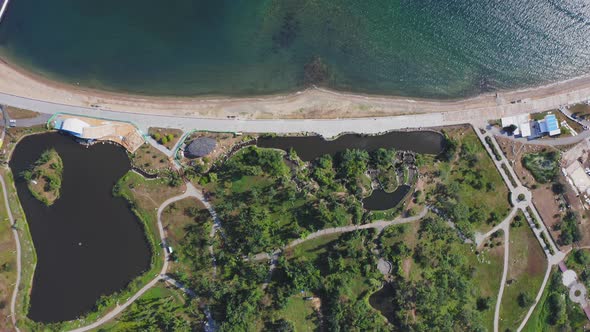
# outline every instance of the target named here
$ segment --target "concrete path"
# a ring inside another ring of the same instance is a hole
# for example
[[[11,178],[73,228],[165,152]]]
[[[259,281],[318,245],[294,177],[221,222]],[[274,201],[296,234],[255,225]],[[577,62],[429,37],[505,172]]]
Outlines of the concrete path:
[[[548,264],[547,267],[543,281],[536,296],[534,304],[530,307],[528,311],[520,325],[517,329],[517,332],[519,332],[524,328],[530,317],[534,311],[542,296],[548,282],[552,269],[552,265]]]
[[[5,183],[4,176],[0,176],[0,182],[2,186],[3,195],[6,209],[9,220],[12,227],[12,232],[15,240],[17,257],[16,258],[17,271],[16,272],[16,279],[10,305],[10,313],[11,320],[16,331],[20,331],[17,325],[16,316],[16,302],[17,298],[18,290],[20,286],[21,278],[21,246],[19,237],[14,218],[10,207],[6,184]]]
[[[192,196],[192,194],[187,185],[187,189],[183,194],[169,198],[160,205],[157,211],[157,222],[158,230],[162,244],[162,250],[164,258],[164,262],[161,270],[159,274],[124,303],[121,305],[118,304],[114,309],[98,320],[91,324],[83,327],[72,330],[72,332],[79,332],[88,331],[99,327],[100,326],[113,319],[122,312],[146,292],[157,284],[161,280],[166,280],[166,275],[169,263],[169,256],[168,251],[164,248],[166,247],[165,238],[166,240],[165,232],[162,225],[161,219],[161,215],[165,208],[172,203]]]
[[[489,237],[494,233],[499,230],[504,230],[507,225],[509,227],[511,222],[518,211],[518,208],[514,207],[513,207],[510,212],[508,216],[500,223],[484,234],[477,232],[475,234],[475,242],[477,247],[478,247]]]
[[[509,235],[510,221],[505,220],[501,225],[503,225],[498,229],[502,229],[504,234],[504,253],[503,268],[502,277],[496,303],[494,314],[494,331],[497,332],[499,331],[499,317],[502,299],[507,277],[509,261],[509,246],[510,248]]]
[[[282,133],[305,132],[316,133],[326,137],[333,137],[344,132],[374,134],[403,128],[433,127],[468,123],[543,110],[555,109],[564,104],[585,101],[590,97],[590,83],[579,89],[567,89],[568,85],[577,86],[570,81],[539,88],[488,95],[457,101],[414,100],[403,98],[356,95],[320,89],[310,89],[294,94],[273,97],[199,99],[185,105],[186,99],[172,99],[163,104],[149,102],[149,98],[142,98],[131,102],[132,96],[111,105],[104,96],[95,100],[85,91],[84,104],[75,104],[70,91],[60,100],[44,101],[43,96],[37,96],[37,91],[50,91],[50,86],[43,90],[27,89],[27,93],[9,92],[15,84],[3,88],[4,93],[0,93],[0,103],[48,114],[61,112],[135,122],[145,134],[150,126],[175,128],[187,131],[195,129],[201,130],[263,133],[267,132]],[[311,116],[318,110],[355,110],[352,114],[363,114],[357,110],[367,108],[389,116],[362,118],[309,119],[271,119],[247,120],[236,118],[229,119],[223,117],[262,113],[266,114],[297,113],[304,108]],[[92,104],[100,104],[103,109],[88,106]],[[206,117],[207,113],[218,118]],[[557,88],[565,90],[556,93]],[[3,68],[0,63],[0,75]],[[583,80],[590,81],[590,77]]]
[[[354,225],[324,229],[310,234],[306,237],[302,239],[297,239],[286,245],[284,249],[291,248],[310,240],[332,234],[336,234],[350,232],[365,229],[375,229],[380,233],[386,228],[394,225],[398,225],[418,221],[425,217],[429,209],[426,207],[417,215],[404,218],[397,218],[391,221],[383,221],[383,220],[361,225]],[[260,253],[251,257],[252,261],[269,260],[278,252],[274,251],[272,255],[267,253]]]
[[[162,242],[162,251],[164,254],[164,264],[159,274],[151,281],[142,288],[122,305],[118,305],[111,311],[97,321],[87,326],[72,330],[72,332],[79,332],[92,330],[113,319],[151,288],[155,286],[158,281],[163,280],[176,286],[186,293],[191,296],[197,295],[191,290],[172,278],[166,275],[169,263],[169,254],[165,249],[166,245],[165,241],[166,237],[162,224],[161,216],[165,208],[169,205],[177,201],[190,197],[194,197],[200,200],[212,211],[212,208],[208,202],[204,201],[202,193],[191,184],[186,182],[186,190],[183,194],[169,198],[160,205],[157,212],[157,221],[159,234]]]
[[[511,202],[514,207],[522,210],[528,223],[545,253],[548,261],[548,270],[545,279],[537,296],[537,301],[532,305],[519,330],[525,326],[545,287],[551,267],[560,263],[565,258],[565,254],[559,250],[550,235],[540,215],[532,202],[532,193],[525,187],[521,183],[515,173],[492,133],[488,131],[480,132],[479,128],[475,127],[474,130],[490,156],[510,191],[511,195]],[[505,228],[506,240],[503,275],[499,293],[497,299],[494,320],[494,332],[498,332],[499,324],[499,311],[506,279],[507,264],[509,249],[509,224],[505,224]],[[501,157],[500,161],[497,160],[492,150],[486,141],[485,137],[489,137],[491,144],[495,147],[496,151]],[[522,194],[525,198],[520,201],[517,197]],[[533,217],[538,221],[539,228],[533,221]],[[544,240],[542,234],[545,234],[545,237],[549,243]],[[511,177],[515,184],[514,186],[509,177]],[[528,211],[532,211],[532,217]],[[555,254],[550,254],[552,250]]]

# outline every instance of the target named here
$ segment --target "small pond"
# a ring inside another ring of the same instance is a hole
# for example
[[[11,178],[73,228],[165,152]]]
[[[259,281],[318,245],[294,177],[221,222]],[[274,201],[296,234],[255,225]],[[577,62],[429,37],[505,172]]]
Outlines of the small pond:
[[[388,193],[383,190],[379,189],[373,191],[371,195],[363,199],[363,204],[364,208],[371,211],[386,210],[396,207],[400,202],[404,199],[411,189],[411,186],[407,185],[400,185],[393,193]]]
[[[411,151],[423,154],[439,154],[445,148],[445,140],[443,135],[437,132],[431,131],[397,131],[387,133],[382,135],[372,136],[353,134],[344,135],[334,140],[326,140],[319,136],[310,136],[268,137],[260,138],[257,143],[259,147],[283,149],[288,152],[292,147],[303,161],[311,161],[323,155],[328,154],[334,155],[347,149],[360,149],[370,151],[376,150],[380,148],[393,148],[399,150]]]
[[[130,169],[130,162],[123,148],[108,144],[98,144],[88,148],[81,146],[68,137],[53,133],[25,137],[17,146],[10,163],[13,174],[18,180],[18,174],[37,160],[43,151],[52,147],[58,152],[64,163],[61,197],[49,208],[31,195],[24,181],[16,180],[17,191],[28,221],[37,255],[37,260],[30,300],[29,318],[41,322],[54,322],[74,319],[93,309],[95,303],[103,295],[109,295],[124,288],[130,281],[149,268],[152,253],[145,237],[144,227],[132,212],[123,198],[114,198],[112,194],[113,185]]]
[[[396,308],[393,306],[392,301],[394,294],[394,290],[390,283],[386,283],[381,289],[374,293],[369,297],[369,301],[370,305],[381,313],[391,323],[393,323],[395,318],[394,315]]]

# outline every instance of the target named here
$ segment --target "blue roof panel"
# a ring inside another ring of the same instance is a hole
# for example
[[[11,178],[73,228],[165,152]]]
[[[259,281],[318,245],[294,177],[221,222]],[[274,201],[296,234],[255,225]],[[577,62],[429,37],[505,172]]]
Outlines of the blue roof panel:
[[[548,131],[552,131],[560,129],[559,128],[558,122],[556,116],[552,114],[545,116],[545,118],[546,122]]]

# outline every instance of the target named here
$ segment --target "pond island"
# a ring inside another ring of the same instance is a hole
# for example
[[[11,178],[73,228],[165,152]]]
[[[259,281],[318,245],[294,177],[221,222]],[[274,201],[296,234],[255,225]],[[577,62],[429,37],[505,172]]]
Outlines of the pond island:
[[[63,162],[60,156],[54,148],[43,151],[41,155],[30,168],[21,172],[21,177],[27,181],[29,190],[34,197],[48,206],[53,205],[56,200],[60,197],[60,191],[62,183]]]

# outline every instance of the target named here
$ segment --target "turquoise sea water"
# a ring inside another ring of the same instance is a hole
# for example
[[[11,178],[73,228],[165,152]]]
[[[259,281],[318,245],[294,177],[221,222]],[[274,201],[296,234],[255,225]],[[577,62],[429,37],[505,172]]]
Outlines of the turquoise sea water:
[[[308,0],[51,0],[12,0],[0,27],[0,54],[4,59],[47,77],[98,89],[156,95],[234,95],[275,93],[300,89],[305,85],[304,68],[313,59],[320,58],[328,73],[325,85],[335,89],[382,94],[438,98],[462,97],[489,91],[535,85],[590,73],[590,6],[586,0]]]

